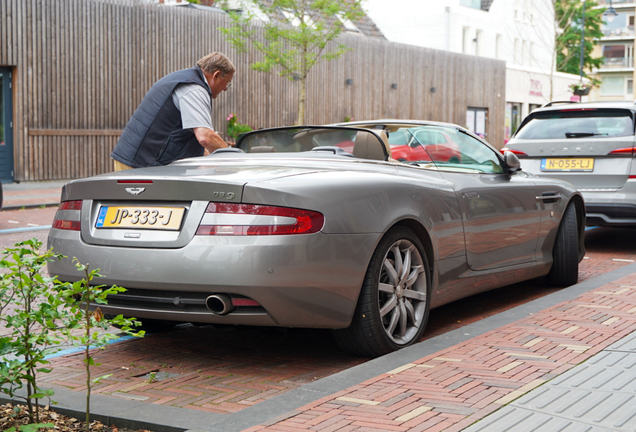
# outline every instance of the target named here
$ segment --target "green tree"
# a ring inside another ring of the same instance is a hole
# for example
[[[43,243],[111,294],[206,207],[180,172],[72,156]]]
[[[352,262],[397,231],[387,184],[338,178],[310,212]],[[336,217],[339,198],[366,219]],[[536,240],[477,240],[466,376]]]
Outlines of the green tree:
[[[59,259],[61,255],[55,254],[51,251],[40,252],[41,243],[36,238],[18,243],[12,248],[6,248],[2,253],[0,264],[2,271],[0,282],[0,321],[9,331],[7,335],[0,337],[0,391],[12,397],[20,397],[16,391],[26,386],[26,396],[22,397],[26,401],[28,413],[31,422],[39,422],[39,405],[36,400],[54,395],[51,390],[44,390],[39,387],[36,372],[47,373],[51,370],[45,367],[49,362],[46,358],[47,351],[50,347],[61,343],[67,330],[59,326],[60,321],[68,316],[64,302],[51,287],[56,279],[42,276],[42,270],[50,259]],[[9,308],[14,309],[9,313],[5,313]]]
[[[110,376],[109,374],[92,379],[92,369],[102,364],[95,363],[94,356],[90,353],[94,349],[104,349],[112,340],[117,339],[120,335],[107,332],[110,326],[118,327],[121,332],[132,336],[143,337],[146,331],[134,331],[131,326],[138,326],[142,324],[134,318],[124,318],[121,314],[111,318],[105,317],[98,306],[93,309],[92,305],[107,305],[107,297],[127,290],[125,288],[116,286],[94,285],[94,279],[102,277],[98,269],[89,271],[89,265],[80,263],[78,259],[74,257],[74,262],[78,271],[84,273],[84,278],[74,283],[66,282],[58,282],[59,297],[65,299],[69,308],[66,325],[70,328],[82,330],[77,333],[69,334],[69,339],[84,349],[84,356],[83,360],[85,368],[86,386],[85,431],[90,432],[90,409],[91,391],[101,380]]]
[[[256,71],[267,72],[274,70],[282,77],[299,81],[297,124],[301,125],[305,123],[306,86],[308,73],[319,61],[336,59],[350,49],[341,43],[333,47],[328,46],[344,29],[344,23],[354,22],[362,17],[361,0],[239,0],[240,10],[230,10],[227,0],[222,5],[228,11],[232,25],[221,29],[227,40],[240,52],[247,52],[250,47],[254,49],[261,55],[261,59],[251,63],[250,67]]]
[[[579,75],[580,71],[581,24],[583,16],[583,3],[579,0],[554,0],[556,24],[559,30],[556,37],[557,71]],[[593,57],[592,52],[595,44],[603,35],[601,28],[604,21],[603,14],[606,8],[599,8],[596,0],[585,0],[585,26],[584,63],[584,70],[583,75],[588,76],[585,71],[600,67],[603,63],[603,57]]]

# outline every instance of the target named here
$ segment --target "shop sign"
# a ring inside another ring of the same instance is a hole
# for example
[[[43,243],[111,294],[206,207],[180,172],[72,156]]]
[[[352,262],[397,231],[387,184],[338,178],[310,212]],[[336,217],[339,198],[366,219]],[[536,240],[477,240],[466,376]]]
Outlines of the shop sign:
[[[540,80],[536,80],[530,79],[530,90],[529,94],[532,96],[542,96],[542,84]]]

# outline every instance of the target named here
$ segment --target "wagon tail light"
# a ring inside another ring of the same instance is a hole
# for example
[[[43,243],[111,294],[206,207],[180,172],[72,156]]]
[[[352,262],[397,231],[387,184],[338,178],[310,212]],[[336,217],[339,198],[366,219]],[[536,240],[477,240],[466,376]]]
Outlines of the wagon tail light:
[[[629,148],[623,148],[614,150],[608,153],[610,155],[619,155],[617,154],[626,155],[633,155],[635,152],[636,148],[632,147],[627,147]]]
[[[503,155],[507,151],[511,152],[514,154],[518,156],[520,156],[524,157],[528,155],[526,153],[521,151],[508,148],[505,147],[500,150],[500,151]]]
[[[82,206],[82,200],[77,200],[73,201],[65,201],[61,203],[55,216],[52,226],[55,229],[65,230],[80,231],[81,227],[80,213]]]
[[[218,203],[211,202],[208,206],[197,231],[196,235],[225,235],[229,236],[260,235],[277,235],[308,234],[315,233],[321,230],[324,224],[324,216],[320,213],[313,211],[291,208],[259,205]]]

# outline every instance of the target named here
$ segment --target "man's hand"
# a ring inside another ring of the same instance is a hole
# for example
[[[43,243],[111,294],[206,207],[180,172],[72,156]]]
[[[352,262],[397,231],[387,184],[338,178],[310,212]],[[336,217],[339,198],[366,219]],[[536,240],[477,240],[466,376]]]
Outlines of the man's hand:
[[[229,146],[227,144],[214,130],[202,127],[192,129],[197,139],[202,146],[210,153],[211,153],[220,148],[225,148]]]

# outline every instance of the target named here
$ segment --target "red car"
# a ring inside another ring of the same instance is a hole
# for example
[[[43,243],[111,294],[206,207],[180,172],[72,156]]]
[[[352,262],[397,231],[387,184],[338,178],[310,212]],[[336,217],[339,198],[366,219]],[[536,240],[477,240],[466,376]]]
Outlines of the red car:
[[[459,145],[452,140],[446,133],[440,131],[430,130],[423,130],[415,131],[414,136],[405,129],[401,129],[389,134],[389,144],[391,148],[392,157],[397,160],[402,161],[427,161],[457,163],[461,162],[461,154]]]

